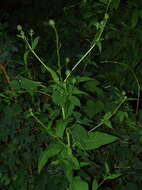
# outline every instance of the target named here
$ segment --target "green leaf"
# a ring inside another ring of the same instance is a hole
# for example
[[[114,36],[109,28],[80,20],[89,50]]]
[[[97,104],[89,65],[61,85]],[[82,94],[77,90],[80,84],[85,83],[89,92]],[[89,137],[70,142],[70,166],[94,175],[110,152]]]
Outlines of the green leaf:
[[[107,120],[110,119],[111,115],[112,117],[112,113],[111,112],[107,112],[106,114],[105,112],[105,116],[104,114],[103,120]]]
[[[97,190],[99,186],[95,178],[93,181],[92,188],[92,190]]]
[[[116,114],[116,119],[117,117],[119,121],[122,122],[126,119],[124,118],[128,119],[128,113],[123,111],[118,111],[117,116]]]
[[[64,170],[65,175],[67,178],[70,184],[71,182],[72,184],[73,173],[73,169],[69,161],[67,160],[61,160],[62,165]]]
[[[95,79],[88,77],[78,77],[76,78],[78,83],[89,81],[93,81]]]
[[[24,54],[24,62],[27,66],[28,62],[28,58],[30,51],[31,50],[27,50]]]
[[[115,9],[118,9],[120,2],[120,0],[113,0],[111,3],[111,7]]]
[[[70,149],[68,146],[63,148],[65,149],[61,152],[60,157],[62,160],[67,160],[70,165],[71,168],[76,170],[79,169],[80,169],[80,165],[78,160],[72,153],[71,147]]]
[[[19,80],[21,87],[22,88],[28,91],[28,92],[32,92],[37,91],[38,86],[42,85],[41,84],[40,82],[35,81],[27,79],[28,78],[21,77],[21,79]]]
[[[90,138],[86,139],[86,147],[85,145],[86,150],[90,150],[98,148],[104,145],[109,144],[119,139],[117,137],[106,133],[98,132],[91,132],[93,133],[89,133],[89,137]]]
[[[99,0],[99,2],[106,4],[108,3],[108,0]]]
[[[73,128],[72,132],[73,138],[76,143],[80,145],[79,147],[82,149],[88,150],[92,150],[98,148],[102,146],[113,142],[119,139],[117,137],[106,133],[98,132],[93,132],[89,133],[84,129],[85,128],[79,125],[77,125]]]
[[[49,158],[50,158],[58,154],[62,149],[62,147],[58,144],[53,143],[55,144],[50,144],[48,148],[46,148],[46,150],[42,152],[39,158],[38,165],[38,171],[40,174],[40,172],[47,162]]]
[[[72,94],[77,95],[82,95],[80,94],[85,95],[89,95],[87,93],[80,90],[76,88],[75,87],[72,91]]]
[[[98,41],[96,44],[96,45],[99,49],[100,53],[102,52],[102,45],[101,41]]]
[[[80,162],[80,167],[82,167],[90,165],[90,163],[88,162]]]
[[[88,184],[84,181],[78,176],[76,177],[74,177],[71,185],[72,189],[73,190],[89,190],[89,188]]]
[[[86,130],[85,130],[83,126],[82,128],[82,126],[77,124],[77,125],[74,126],[72,132],[73,137],[74,141],[80,144],[83,150],[84,148],[85,150],[86,139],[88,139],[88,134]]]
[[[54,70],[49,67],[46,66],[46,68],[50,73],[52,77],[52,79],[56,82],[60,81],[59,80],[59,78],[57,74]]]
[[[9,81],[11,82],[9,83],[11,88],[14,88],[14,90],[20,90],[20,88],[21,88],[18,80],[11,80],[13,81]]]
[[[104,180],[110,180],[115,179],[121,176],[123,174],[112,174],[104,178]]]
[[[67,122],[66,122],[61,119],[59,120],[57,120],[56,123],[56,130],[55,128],[56,132],[56,136],[60,137],[61,139],[63,137],[64,131],[67,124]]]
[[[84,111],[87,115],[88,117],[92,118],[97,114],[103,111],[104,109],[104,104],[100,101],[95,102],[91,100],[88,100],[86,106],[84,107]]]
[[[134,10],[132,15],[131,22],[131,26],[134,28],[137,24],[138,22],[139,14],[138,10]]]
[[[112,129],[113,128],[111,122],[112,121],[106,120],[102,120],[103,123],[108,127]]]
[[[63,93],[62,95],[61,92],[60,92],[56,90],[55,90],[52,95],[52,100],[53,98],[54,103],[60,106],[65,106],[66,101],[66,97]]]
[[[37,46],[39,41],[39,37],[37,37],[32,41],[32,46],[31,44],[33,51]]]
[[[70,156],[69,154],[69,159],[72,164],[72,168],[78,170],[80,169],[80,165],[78,159],[74,156],[71,154]]]
[[[72,104],[76,106],[80,107],[80,101],[77,97],[73,96],[70,96],[69,99],[71,103]]]
[[[94,101],[90,100],[88,100],[86,106],[84,106],[84,112],[86,113],[89,118],[93,118],[95,115],[95,105]]]
[[[132,183],[127,183],[126,187],[125,185],[125,190],[138,190],[139,189],[137,185],[138,184]]]
[[[55,134],[55,133],[51,128],[53,123],[52,119],[51,121],[48,121],[48,125],[46,126],[41,126],[40,128],[43,132],[48,134],[52,136],[56,135]]]
[[[90,81],[86,82],[83,86],[86,87],[84,88],[88,90],[86,91],[95,92],[96,90],[96,86],[100,84],[100,82],[96,80],[92,80],[94,81]]]
[[[74,114],[75,105],[70,103],[68,106],[68,107],[66,115],[67,118],[71,116],[73,114]]]
[[[9,106],[5,106],[4,112],[6,116],[7,119],[12,118],[10,119],[14,119],[21,114],[22,110],[22,106],[19,104],[12,104]]]

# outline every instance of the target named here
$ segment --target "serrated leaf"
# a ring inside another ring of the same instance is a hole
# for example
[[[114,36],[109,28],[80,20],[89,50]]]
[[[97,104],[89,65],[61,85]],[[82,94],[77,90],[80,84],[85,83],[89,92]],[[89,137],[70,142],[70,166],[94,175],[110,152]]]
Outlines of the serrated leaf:
[[[38,165],[38,172],[40,173],[42,169],[45,165],[47,163],[48,159],[58,154],[62,149],[62,147],[58,144],[50,144],[48,148],[46,148],[46,150],[42,152],[39,158]]]

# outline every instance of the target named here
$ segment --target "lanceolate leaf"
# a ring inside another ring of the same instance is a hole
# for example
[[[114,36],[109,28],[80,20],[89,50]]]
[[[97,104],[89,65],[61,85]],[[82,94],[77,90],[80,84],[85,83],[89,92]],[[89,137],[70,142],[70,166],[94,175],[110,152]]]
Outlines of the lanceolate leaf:
[[[78,142],[82,148],[86,150],[92,150],[98,148],[102,146],[113,142],[117,140],[118,138],[115,136],[105,133],[100,132],[96,132],[88,133],[85,129],[85,128],[79,125],[77,125],[73,130],[72,135],[73,133],[73,137],[77,144]]]
[[[58,144],[50,144],[45,151],[43,151],[39,158],[38,165],[38,170],[39,174],[40,172],[47,162],[49,158],[50,158],[58,154],[62,149],[62,147]]]
[[[117,173],[119,174],[112,174],[109,176],[105,177],[105,180],[110,180],[115,179],[121,176],[123,174]]]
[[[86,150],[89,150],[98,148],[104,145],[109,144],[119,139],[117,137],[106,133],[98,132],[93,132],[89,134],[89,137],[86,141],[86,147],[85,145]]]
[[[37,37],[33,40],[32,45],[32,49],[34,50],[37,46],[39,41],[39,37]]]
[[[41,84],[40,82],[35,81],[27,79],[28,78],[21,77],[21,79],[19,80],[21,87],[22,88],[28,91],[29,92],[33,92],[37,90],[38,86],[42,85]]]
[[[86,82],[87,81],[93,81],[95,79],[88,77],[78,77],[76,78],[78,83]]]

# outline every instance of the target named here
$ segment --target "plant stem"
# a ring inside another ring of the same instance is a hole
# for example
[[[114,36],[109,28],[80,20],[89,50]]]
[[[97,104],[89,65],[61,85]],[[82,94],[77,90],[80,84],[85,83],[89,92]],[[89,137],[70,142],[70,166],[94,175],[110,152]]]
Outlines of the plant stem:
[[[107,24],[108,16],[107,11],[108,11],[111,1],[108,2],[110,3],[108,3],[104,18],[104,24],[102,28],[101,26],[100,32],[98,36],[93,44],[90,48],[81,58],[80,60],[79,58],[79,60],[74,66],[71,70],[66,77],[64,81],[66,82],[68,78],[69,78],[72,73],[78,66],[88,55],[93,49],[100,40],[101,37],[105,28],[106,22]]]
[[[136,82],[137,86],[137,102],[136,109],[136,113],[137,115],[139,110],[140,96],[140,84],[138,79],[134,71],[133,70],[128,64],[120,62],[114,61],[100,61],[103,63],[108,63],[106,62],[111,63],[113,63],[118,64],[122,66],[128,67],[128,68],[132,74]]]
[[[55,32],[56,40],[56,46],[57,56],[57,60],[59,72],[58,71],[60,78],[61,82],[62,81],[61,68],[60,57],[60,53],[59,40],[59,36],[56,28],[54,24],[53,26],[52,26]]]
[[[62,109],[62,113],[63,119],[64,121],[66,117],[65,115],[65,111],[64,107],[60,108]]]
[[[49,67],[45,65],[45,64],[41,59],[35,52],[32,48],[25,36],[24,35],[24,39],[26,43],[30,50],[33,54],[38,60],[46,69],[51,75],[53,79],[53,80],[58,81],[59,80],[57,75],[55,71],[54,71]]]
[[[124,102],[127,100],[127,97],[124,97],[122,101],[120,103],[115,109],[112,113],[107,119],[109,120],[112,116],[116,114],[116,113]],[[87,132],[89,133],[95,130],[99,127],[105,123],[103,121],[101,122],[96,126],[89,131]]]

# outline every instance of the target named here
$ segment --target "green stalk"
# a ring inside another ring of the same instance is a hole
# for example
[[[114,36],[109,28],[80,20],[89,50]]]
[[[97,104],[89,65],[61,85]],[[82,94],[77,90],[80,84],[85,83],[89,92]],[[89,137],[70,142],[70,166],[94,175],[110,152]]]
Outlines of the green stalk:
[[[45,65],[45,64],[41,59],[35,52],[32,48],[27,39],[26,38],[25,36],[24,39],[28,47],[33,54],[37,59],[46,69],[51,75],[54,81],[57,81],[55,82],[59,81],[58,74],[57,76],[56,72],[49,67]]]
[[[55,25],[52,25],[53,28],[55,32],[56,40],[56,46],[57,56],[57,60],[59,72],[58,71],[60,78],[61,82],[62,80],[61,68],[60,57],[60,53],[59,40],[59,36],[56,28]]]
[[[135,73],[131,67],[127,64],[121,62],[113,61],[100,61],[103,63],[113,63],[118,64],[122,66],[128,67],[128,68],[132,74],[136,82],[137,86],[137,102],[136,109],[136,113],[137,115],[139,110],[140,96],[140,84],[138,79]]]
[[[114,116],[121,106],[127,99],[127,97],[124,97],[122,101],[120,103],[115,109],[112,113],[108,118],[108,120],[113,116]],[[95,130],[104,124],[103,120],[102,122],[101,122],[96,126],[89,131],[87,132],[89,133]]]
[[[107,21],[109,17],[107,13],[111,2],[111,0],[110,0],[107,6],[104,18],[104,25],[100,30],[100,32],[98,36],[93,44],[90,48],[81,58],[82,59],[78,59],[80,60],[75,64],[71,70],[67,75],[64,81],[65,83],[69,77],[70,77],[72,73],[79,65],[88,55],[94,48],[98,42],[99,42],[102,35],[104,31]]]

